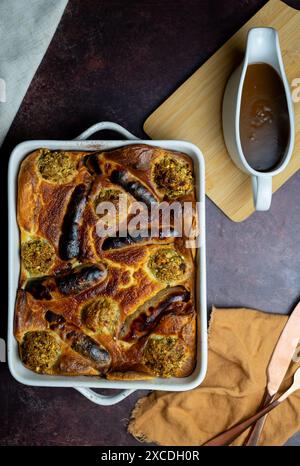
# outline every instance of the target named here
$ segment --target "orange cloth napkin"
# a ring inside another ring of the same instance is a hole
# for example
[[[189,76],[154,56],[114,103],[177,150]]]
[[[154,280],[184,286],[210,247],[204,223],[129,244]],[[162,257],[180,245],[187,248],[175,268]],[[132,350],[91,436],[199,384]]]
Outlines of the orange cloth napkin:
[[[266,384],[266,369],[275,345],[288,317],[283,315],[276,315],[248,309],[213,309],[209,331],[209,351],[207,376],[200,387],[187,392],[154,392],[137,402],[128,429],[131,434],[141,441],[154,442],[161,445],[184,446],[201,445],[218,434],[255,413],[261,402]],[[260,445],[283,445],[300,427],[300,389],[270,413],[261,436]],[[281,390],[283,390],[291,384],[293,374],[300,362],[292,362]],[[241,445],[247,434],[243,433],[232,445]],[[295,358],[300,352],[300,346],[295,353]]]

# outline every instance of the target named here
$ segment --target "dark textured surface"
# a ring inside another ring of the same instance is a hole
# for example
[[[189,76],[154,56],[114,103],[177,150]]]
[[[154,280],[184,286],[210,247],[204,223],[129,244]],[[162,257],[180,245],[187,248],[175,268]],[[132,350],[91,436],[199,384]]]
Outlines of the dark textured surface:
[[[1,151],[1,205],[6,206],[6,166],[11,150],[18,142],[28,139],[46,138],[65,139],[72,138],[95,122],[109,120],[120,123],[139,136],[143,136],[142,125],[147,116],[249,18],[266,2],[255,0],[163,0],[108,0],[104,1],[86,0],[71,0],[50,46],[25,98]],[[299,246],[300,214],[299,192],[300,172],[273,196],[271,212],[255,214],[241,224],[232,223],[207,199],[208,302],[219,306],[247,306],[275,312],[288,313],[300,294],[300,250]],[[13,380],[5,364],[0,364],[0,445],[132,445],[137,443],[126,431],[126,424],[135,401],[143,393],[139,392],[114,407],[97,407],[71,389],[49,389],[23,386]],[[2,275],[1,336],[5,336],[6,318],[6,277]],[[2,272],[6,271],[6,246],[1,248]],[[288,443],[299,445],[300,434]],[[300,0],[288,4],[300,7]]]

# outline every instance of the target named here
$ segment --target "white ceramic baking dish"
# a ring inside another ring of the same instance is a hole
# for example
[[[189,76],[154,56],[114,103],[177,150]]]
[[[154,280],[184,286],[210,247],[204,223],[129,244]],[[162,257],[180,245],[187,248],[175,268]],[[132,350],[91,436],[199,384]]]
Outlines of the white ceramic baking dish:
[[[205,377],[207,365],[207,315],[206,292],[206,253],[205,230],[205,171],[203,155],[197,147],[189,142],[172,140],[151,141],[147,140],[140,140],[118,124],[107,122],[102,122],[90,127],[73,141],[44,140],[26,141],[16,146],[11,155],[9,163],[8,180],[8,217],[9,256],[8,347],[8,364],[11,373],[16,380],[26,385],[56,387],[73,387],[90,400],[100,405],[111,405],[117,403],[138,389],[149,390],[182,391],[197,387]],[[137,143],[148,144],[186,153],[191,157],[194,163],[197,197],[200,202],[200,228],[201,246],[197,252],[197,281],[196,285],[198,317],[197,340],[197,364],[192,374],[185,378],[171,378],[167,379],[159,378],[148,381],[111,381],[95,377],[82,376],[72,377],[39,375],[25,368],[18,355],[18,345],[13,333],[14,312],[20,267],[19,249],[20,245],[19,232],[16,217],[17,179],[20,164],[26,155],[41,147],[46,147],[53,150],[73,150],[88,151],[113,149],[125,145]],[[128,140],[87,140],[92,134],[104,129],[114,130]],[[91,388],[123,389],[119,393],[112,395],[104,395],[94,392]]]

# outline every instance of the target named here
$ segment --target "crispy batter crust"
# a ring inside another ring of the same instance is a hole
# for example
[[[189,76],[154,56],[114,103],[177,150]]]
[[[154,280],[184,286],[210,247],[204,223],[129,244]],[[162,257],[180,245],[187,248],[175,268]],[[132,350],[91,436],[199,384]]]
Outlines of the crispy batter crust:
[[[196,340],[196,315],[194,306],[195,250],[185,247],[185,240],[174,235],[167,238],[149,238],[133,241],[131,237],[122,242],[111,240],[105,243],[107,237],[98,235],[97,228],[99,217],[95,204],[100,200],[116,200],[116,193],[127,194],[129,217],[120,220],[128,223],[131,206],[136,199],[151,203],[167,199],[195,202],[195,189],[191,186],[175,187],[171,171],[163,182],[167,167],[161,160],[167,159],[172,169],[179,164],[189,175],[188,183],[192,180],[193,166],[191,159],[184,154],[145,145],[136,144],[111,151],[95,153],[81,152],[54,152],[40,149],[27,156],[20,168],[18,183],[18,221],[23,254],[15,314],[15,336],[20,346],[20,355],[25,365],[32,370],[53,375],[100,375],[112,380],[134,380],[159,376],[185,377],[191,373],[195,364]],[[164,169],[157,174],[160,166]],[[173,195],[169,190],[174,186]]]

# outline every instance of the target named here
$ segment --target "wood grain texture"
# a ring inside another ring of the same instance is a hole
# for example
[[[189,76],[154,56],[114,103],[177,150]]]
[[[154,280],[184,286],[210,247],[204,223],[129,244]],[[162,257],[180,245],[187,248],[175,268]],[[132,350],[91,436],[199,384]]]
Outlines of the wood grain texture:
[[[222,99],[227,80],[235,68],[243,58],[248,29],[252,27],[270,26],[278,29],[283,59],[288,79],[291,85],[294,78],[300,78],[300,11],[296,10],[277,0],[271,0],[254,16],[172,95],[144,122],[144,130],[152,139],[179,139],[188,140],[194,143],[203,151],[206,164],[206,193],[219,208],[232,220],[238,222],[242,221],[251,215],[254,211],[250,177],[239,170],[232,162],[227,152],[223,138],[221,118]],[[290,163],[285,171],[273,178],[273,193],[300,168],[300,102],[295,107],[296,138],[294,152]]]

